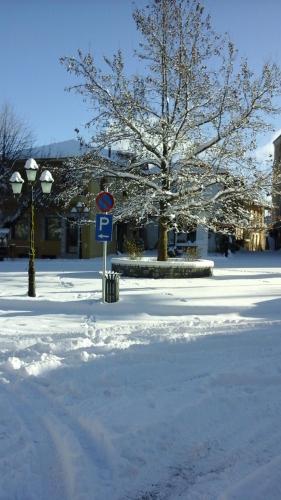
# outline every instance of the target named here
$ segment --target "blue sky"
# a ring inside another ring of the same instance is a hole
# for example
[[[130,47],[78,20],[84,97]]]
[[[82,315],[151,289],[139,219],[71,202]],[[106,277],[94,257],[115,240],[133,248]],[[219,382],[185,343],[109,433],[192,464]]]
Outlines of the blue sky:
[[[65,92],[64,88],[71,82],[65,70],[59,63],[59,58],[64,55],[73,55],[78,48],[92,51],[100,61],[103,54],[110,55],[119,47],[123,50],[130,70],[134,71],[137,65],[132,56],[133,49],[136,45],[136,34],[132,16],[132,0],[0,0],[1,27],[0,31],[1,63],[0,94],[0,106],[5,102],[11,103],[17,113],[27,121],[35,133],[38,145],[74,138],[74,127],[80,128],[90,116],[87,106],[78,95]],[[214,27],[220,32],[229,32],[241,55],[247,56],[252,67],[258,71],[267,59],[273,60],[281,64],[281,41],[280,36],[281,0],[206,0],[202,2],[211,14]],[[274,121],[276,129],[281,129],[281,115],[279,120]],[[136,5],[146,4],[146,0],[135,0]],[[270,136],[263,138],[263,143],[268,142]]]

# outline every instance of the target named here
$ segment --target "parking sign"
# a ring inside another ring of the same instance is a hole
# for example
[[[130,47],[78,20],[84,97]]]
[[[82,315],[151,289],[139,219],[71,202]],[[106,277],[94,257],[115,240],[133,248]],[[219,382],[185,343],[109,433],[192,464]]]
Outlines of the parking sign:
[[[108,242],[112,241],[112,234],[113,218],[111,214],[97,214],[96,217],[96,241],[103,242]]]

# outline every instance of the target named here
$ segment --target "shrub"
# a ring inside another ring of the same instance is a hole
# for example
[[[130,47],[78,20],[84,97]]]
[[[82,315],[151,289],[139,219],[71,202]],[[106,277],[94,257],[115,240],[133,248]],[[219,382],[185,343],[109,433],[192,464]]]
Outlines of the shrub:
[[[130,240],[126,239],[124,245],[125,250],[128,254],[130,259],[132,259],[132,260],[140,258],[143,254],[143,245],[135,240]]]
[[[200,251],[198,248],[199,247],[193,246],[195,247],[188,247],[186,250],[185,256],[186,260],[191,261],[195,260],[200,259],[201,256]]]

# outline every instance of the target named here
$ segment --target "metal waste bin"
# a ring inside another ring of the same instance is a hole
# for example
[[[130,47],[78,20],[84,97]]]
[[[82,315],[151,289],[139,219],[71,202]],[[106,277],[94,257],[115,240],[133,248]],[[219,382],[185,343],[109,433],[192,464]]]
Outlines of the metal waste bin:
[[[119,273],[113,272],[107,272],[105,276],[105,302],[111,303],[119,301]]]

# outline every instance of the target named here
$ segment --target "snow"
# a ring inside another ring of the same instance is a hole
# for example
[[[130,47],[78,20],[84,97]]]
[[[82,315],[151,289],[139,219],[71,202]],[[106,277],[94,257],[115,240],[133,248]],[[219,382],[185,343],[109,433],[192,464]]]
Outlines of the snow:
[[[52,175],[50,171],[46,170],[41,174],[40,179],[40,181],[46,182],[51,183],[49,182],[54,182],[53,176]]]
[[[29,158],[25,163],[25,169],[28,170],[38,170],[39,168],[36,162],[33,158]]]
[[[81,145],[78,139],[69,139],[69,140],[38,146],[28,150],[24,150],[22,156],[23,160],[27,157],[31,156],[37,159],[46,159],[50,158],[63,159],[68,158],[79,157],[88,153],[93,149],[90,147]],[[122,159],[120,157],[120,151],[115,149],[112,146],[110,153],[110,158],[115,161],[122,163]],[[105,158],[109,158],[109,152],[107,148],[106,148],[101,151],[101,156]]]
[[[16,171],[15,173],[14,171],[10,178],[10,182],[20,183],[24,183],[24,179],[23,181],[21,174],[20,173]]]
[[[27,260],[0,261],[0,440],[0,499],[41,500],[105,500],[176,499],[199,500],[279,500],[281,496],[280,470],[281,464],[281,434],[280,423],[281,401],[281,338],[280,334],[281,278],[281,253],[266,252],[259,254],[238,253],[229,257],[215,257],[214,277],[186,280],[120,279],[120,303],[103,304],[101,300],[101,260],[37,260],[37,298],[27,297]]]
[[[124,266],[129,266],[136,265],[140,267],[151,267],[155,266],[156,261],[157,263],[157,267],[181,267],[198,268],[202,269],[203,268],[214,268],[214,262],[210,260],[200,259],[192,261],[177,259],[169,258],[168,261],[157,261],[156,257],[150,258],[152,257],[143,257],[139,259],[120,257],[118,258],[112,258],[112,263],[126,265]]]
[[[10,229],[8,228],[0,228],[0,238],[4,238],[8,236],[10,232]]]
[[[30,156],[38,159],[43,158],[64,158],[76,156],[80,156],[88,152],[87,148],[80,145],[79,141],[76,139],[71,139],[64,141],[35,147],[31,150],[25,151],[23,153],[23,157]]]

